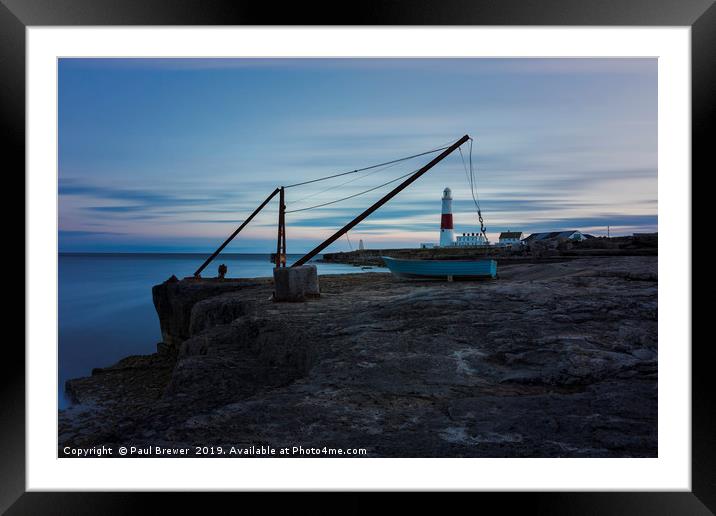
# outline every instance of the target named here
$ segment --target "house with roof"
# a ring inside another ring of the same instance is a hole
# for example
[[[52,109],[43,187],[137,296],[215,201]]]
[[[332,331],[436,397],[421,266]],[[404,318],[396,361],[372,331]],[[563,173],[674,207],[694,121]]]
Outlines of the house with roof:
[[[529,244],[535,242],[544,242],[566,240],[577,241],[581,241],[591,237],[591,235],[584,234],[577,230],[571,230],[569,231],[548,232],[534,233],[523,240],[524,243]]]
[[[517,245],[521,243],[523,236],[523,232],[514,232],[508,231],[506,232],[501,232],[499,236],[499,245]]]

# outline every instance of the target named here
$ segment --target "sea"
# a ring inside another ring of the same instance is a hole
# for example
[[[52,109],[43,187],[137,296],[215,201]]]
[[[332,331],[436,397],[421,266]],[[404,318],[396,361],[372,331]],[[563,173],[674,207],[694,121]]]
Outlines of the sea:
[[[175,275],[179,278],[190,276],[206,258],[207,254],[136,254],[60,253],[58,263],[58,401],[60,410],[70,404],[64,393],[64,385],[67,379],[90,375],[92,368],[109,366],[128,355],[153,353],[162,338],[157,315],[152,302],[151,287]],[[214,276],[219,263],[227,264],[227,277],[253,278],[258,277],[271,277],[273,267],[268,254],[222,254],[204,271],[203,276]],[[340,274],[387,271],[379,266],[367,271],[351,265],[314,262],[320,274]],[[302,255],[287,255],[287,263],[297,260]]]

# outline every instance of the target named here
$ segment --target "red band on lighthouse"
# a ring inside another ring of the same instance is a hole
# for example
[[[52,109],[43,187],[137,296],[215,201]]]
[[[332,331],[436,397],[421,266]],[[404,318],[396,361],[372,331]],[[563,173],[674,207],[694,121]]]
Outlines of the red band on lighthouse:
[[[443,213],[441,216],[441,229],[453,229],[453,217],[451,213]]]

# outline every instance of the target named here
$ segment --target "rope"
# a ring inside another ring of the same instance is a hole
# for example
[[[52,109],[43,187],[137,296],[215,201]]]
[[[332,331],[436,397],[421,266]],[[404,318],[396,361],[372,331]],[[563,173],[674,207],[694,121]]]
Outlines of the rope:
[[[327,188],[306,196],[296,201],[291,202],[291,206],[302,203],[308,199],[312,198],[324,193],[344,186],[369,176],[385,170],[395,166],[399,163],[394,163],[387,166],[374,170],[365,174],[333,186]]]
[[[298,212],[305,211],[334,204],[340,202],[365,194],[383,187],[393,183],[399,180],[408,177],[414,173],[417,169],[391,180],[387,182],[367,190],[342,198],[328,202],[304,208],[289,210],[285,211],[285,213],[293,213]]]
[[[485,241],[489,243],[486,233],[486,229],[482,215],[479,200],[479,195],[476,191],[475,186],[476,181],[475,177],[472,157],[473,139],[470,139],[469,158],[469,175],[468,171],[461,148],[459,150],[463,164],[470,187],[471,195],[477,211],[478,219],[480,223],[480,232]]]
[[[429,154],[441,151],[447,149],[449,146],[439,148],[417,154],[366,167],[332,175],[326,176],[312,180],[302,182],[284,186],[284,188],[290,188],[304,185],[339,177],[364,171],[404,161]]]

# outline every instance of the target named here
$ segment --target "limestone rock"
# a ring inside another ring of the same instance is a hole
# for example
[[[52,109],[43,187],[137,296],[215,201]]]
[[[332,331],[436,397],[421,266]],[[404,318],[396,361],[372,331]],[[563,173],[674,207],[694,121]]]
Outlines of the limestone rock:
[[[316,266],[312,264],[302,265],[302,266],[283,268],[276,268],[273,273],[274,279],[274,301],[287,301],[292,302],[299,301],[303,301],[308,297],[316,297],[320,295],[319,285]]]
[[[280,446],[361,447],[372,457],[657,457],[657,257],[603,257],[502,266],[498,282],[404,282],[382,273],[321,277],[321,296],[298,304],[272,302],[273,284],[269,279],[226,284],[183,280],[155,287],[155,301],[166,340],[177,344],[147,357],[130,357],[109,368],[98,369],[91,377],[68,381],[67,388],[77,404],[59,413],[60,445],[140,444],[177,446],[255,444]]]

